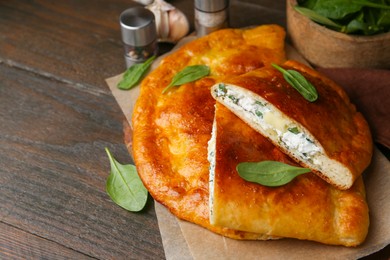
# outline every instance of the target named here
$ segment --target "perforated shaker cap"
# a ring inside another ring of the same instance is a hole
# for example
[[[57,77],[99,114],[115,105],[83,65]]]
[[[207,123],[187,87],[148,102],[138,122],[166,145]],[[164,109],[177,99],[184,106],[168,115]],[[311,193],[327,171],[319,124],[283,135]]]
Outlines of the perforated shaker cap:
[[[217,12],[225,9],[229,4],[229,0],[195,0],[194,3],[196,9],[206,12]]]
[[[143,7],[137,6],[128,9],[122,12],[120,16],[120,20],[122,39],[124,43],[129,45],[136,46],[143,46],[147,45],[156,40],[157,36],[154,14],[149,10]]]

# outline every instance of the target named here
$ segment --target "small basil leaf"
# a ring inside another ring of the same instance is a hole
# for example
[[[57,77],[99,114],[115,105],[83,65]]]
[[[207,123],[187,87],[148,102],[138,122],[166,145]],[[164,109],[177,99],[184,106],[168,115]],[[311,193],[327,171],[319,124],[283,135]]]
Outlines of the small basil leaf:
[[[135,166],[130,164],[126,165],[121,164],[115,160],[108,148],[105,148],[107,154],[109,158],[111,169],[111,171],[106,183],[106,192],[115,203],[125,209],[131,211],[135,212],[139,211],[143,209],[147,201],[148,196],[148,192],[138,175]]]
[[[331,19],[342,19],[349,15],[353,14],[357,12],[362,9],[363,5],[358,1],[334,0],[318,0],[316,4],[313,8],[313,10],[321,15],[322,15]]]
[[[375,3],[375,1],[361,0],[349,0],[351,1],[350,3],[346,3],[347,5],[354,4],[360,5],[368,7],[376,8],[381,9],[385,9],[389,10],[390,9],[390,5],[387,3],[382,3],[384,4],[379,3]],[[339,0],[342,1],[346,1],[344,0]]]
[[[297,71],[293,70],[286,70],[275,64],[271,65],[282,73],[285,80],[294,88],[307,100],[311,102],[313,102],[318,99],[318,94],[316,89],[315,88],[302,74]]]
[[[336,23],[330,19],[310,9],[304,7],[294,6],[294,9],[301,14],[314,21],[323,25],[327,26],[340,30],[342,29],[342,26]]]
[[[264,161],[260,162],[247,162],[239,163],[236,168],[238,172],[240,177],[247,181],[254,182],[265,186],[276,187],[284,185],[288,183],[298,176],[302,174],[307,173],[311,171],[310,169],[293,166],[281,162],[275,161]]]
[[[128,68],[124,74],[122,80],[118,83],[117,87],[120,89],[126,90],[130,89],[136,85],[146,73],[149,68],[155,59],[157,57],[153,56],[147,60],[143,63],[137,64],[135,64]]]
[[[171,87],[175,86],[179,86],[197,80],[206,76],[209,75],[210,71],[209,67],[205,65],[195,65],[191,66],[186,67],[175,75],[172,80],[170,84],[164,89],[162,93],[165,94]]]
[[[390,10],[389,2],[384,0],[378,0],[374,1],[370,0],[305,0],[307,1],[298,0],[298,5],[294,6],[295,10],[308,18],[329,28],[340,32],[350,34],[369,35],[381,33],[390,31],[390,24],[382,24],[383,15]]]

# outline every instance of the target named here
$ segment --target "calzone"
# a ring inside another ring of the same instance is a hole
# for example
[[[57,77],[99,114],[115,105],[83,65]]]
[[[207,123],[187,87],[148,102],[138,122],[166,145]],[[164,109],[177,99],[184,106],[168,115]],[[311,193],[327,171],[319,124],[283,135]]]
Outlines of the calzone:
[[[284,29],[276,25],[265,25],[249,29],[225,29],[195,40],[185,45],[162,60],[159,66],[146,77],[141,84],[140,94],[134,108],[132,120],[133,131],[132,140],[132,152],[137,170],[145,186],[156,201],[164,205],[175,215],[180,218],[200,225],[225,236],[241,239],[263,239],[265,235],[249,232],[232,230],[227,228],[210,225],[209,218],[209,164],[207,158],[207,143],[211,136],[215,101],[210,94],[211,86],[227,77],[243,74],[270,64],[274,62],[283,62],[285,58],[284,45],[285,33]],[[176,87],[172,87],[166,94],[161,93],[177,73],[189,65],[206,65],[210,67],[210,75],[201,79]]]
[[[329,79],[312,69],[296,61],[288,61],[282,65],[287,70],[292,70],[301,73],[315,88],[318,94],[318,99],[313,102],[306,100],[303,95],[284,79],[282,73],[270,66],[255,70],[242,76],[230,78],[223,84],[216,84],[212,89],[211,93],[215,99],[223,104],[248,124],[301,164],[312,169],[315,173],[329,183],[340,189],[349,189],[370,163],[373,149],[373,145],[369,127],[362,114],[358,112],[341,87]]]
[[[307,173],[299,176],[289,183],[279,187],[269,187],[247,181],[240,177],[236,168],[239,163],[246,162],[276,161],[295,166],[300,166],[263,136],[257,132],[225,107],[217,101],[212,136],[209,143],[210,179],[210,224],[217,226],[262,234],[272,237],[286,237],[304,240],[311,240],[327,244],[350,246],[356,246],[363,242],[368,232],[369,221],[368,208],[365,198],[365,192],[362,179],[360,176],[350,190],[344,191],[337,189],[312,173]]]

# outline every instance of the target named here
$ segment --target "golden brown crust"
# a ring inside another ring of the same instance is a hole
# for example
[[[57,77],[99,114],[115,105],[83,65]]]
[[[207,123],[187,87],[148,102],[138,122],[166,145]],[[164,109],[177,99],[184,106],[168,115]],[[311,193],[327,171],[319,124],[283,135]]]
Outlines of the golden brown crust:
[[[215,102],[210,94],[210,87],[216,82],[225,78],[227,73],[234,75],[239,75],[273,62],[284,62],[284,31],[281,27],[274,25],[268,25],[246,30],[228,29],[219,31],[189,43],[164,59],[158,68],[151,73],[142,83],[139,97],[135,106],[132,119],[133,131],[133,147],[132,151],[139,175],[152,196],[180,218],[196,223],[213,231],[230,237],[242,239],[263,239],[264,235],[231,230],[224,228],[210,226],[209,222],[208,203],[209,190],[208,186],[209,176],[207,156],[207,143],[210,138],[213,119]],[[164,95],[160,93],[168,85],[174,75],[187,65],[205,64],[211,67],[211,76],[173,89]]]
[[[215,33],[187,44],[174,53],[165,58],[157,69],[150,74],[142,83],[140,94],[133,112],[132,124],[133,128],[132,145],[132,153],[140,176],[146,187],[155,200],[163,204],[176,216],[204,227],[212,231],[228,237],[239,239],[270,239],[276,236],[272,234],[265,234],[242,231],[211,225],[209,221],[209,164],[207,160],[207,143],[211,136],[211,132],[214,115],[214,101],[210,94],[210,87],[214,84],[228,78],[255,70],[272,62],[281,64],[284,60],[284,31],[280,26],[262,26],[247,30],[227,29]],[[168,85],[174,75],[187,65],[205,64],[210,66],[212,72],[210,76],[192,83],[186,84],[178,88],[174,88],[165,95],[161,94],[162,90]],[[290,200],[293,206],[295,202],[294,198],[284,198],[282,194],[273,196],[274,202]],[[287,159],[280,151],[273,149],[272,158],[283,160]],[[362,205],[356,207],[357,213],[352,215],[362,214],[361,219],[365,217],[363,207],[365,203],[363,198]],[[350,224],[356,219],[348,220],[350,210],[344,214],[340,213],[341,219]],[[350,226],[351,230],[343,233],[353,233],[359,228]],[[349,195],[345,197],[345,205],[350,205]],[[318,181],[318,186],[323,187],[323,182]],[[313,175],[313,180],[320,180]]]
[[[287,69],[293,69],[299,71],[316,87],[319,97],[315,102],[310,102],[304,99],[303,96],[284,80],[283,75],[278,71],[271,67],[265,67],[235,78],[231,78],[225,82],[237,85],[253,92],[262,97],[271,103],[286,115],[302,125],[316,138],[324,149],[328,157],[332,159],[340,162],[349,169],[352,176],[351,181],[343,186],[338,185],[322,173],[317,171],[316,172],[319,176],[341,189],[347,189],[352,186],[353,182],[359,177],[369,164],[372,156],[373,144],[368,124],[360,113],[356,111],[355,107],[350,101],[343,89],[335,83],[314,70],[302,64],[295,61],[288,61],[282,65]]]
[[[338,161],[347,166],[353,174],[353,180],[357,179],[369,165],[371,161],[373,150],[373,143],[370,130],[367,122],[361,113],[357,111],[355,107],[350,101],[345,91],[333,81],[316,71],[304,65],[294,61],[287,61],[284,66],[303,72],[307,78],[314,82],[319,90],[325,92],[321,96],[321,101],[327,109],[321,114],[314,113],[312,117],[307,119],[315,122],[308,125],[309,130],[314,133],[318,133],[318,139],[325,149],[329,157]],[[327,88],[332,88],[334,92],[338,94],[337,98],[323,90]],[[321,123],[327,128],[327,132],[323,132],[319,130]]]
[[[362,179],[360,177],[353,187],[347,191],[338,190],[312,173],[308,173],[300,176],[284,186],[272,188],[248,182],[239,177],[236,167],[239,162],[257,162],[265,160],[280,161],[292,165],[297,165],[293,160],[283,153],[266,138],[250,127],[222,105],[217,102],[216,109],[216,153],[214,189],[213,218],[217,225],[247,231],[275,236],[312,240],[328,244],[351,246],[355,246],[363,242],[367,234],[369,222],[368,211]]]

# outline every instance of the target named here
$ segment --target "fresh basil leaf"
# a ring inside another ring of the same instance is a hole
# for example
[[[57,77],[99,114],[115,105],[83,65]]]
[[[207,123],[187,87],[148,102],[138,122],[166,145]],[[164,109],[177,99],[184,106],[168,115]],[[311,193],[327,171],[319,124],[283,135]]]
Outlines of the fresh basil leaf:
[[[302,74],[297,71],[293,70],[286,70],[279,66],[273,63],[272,66],[282,73],[285,80],[294,88],[307,100],[311,102],[313,102],[318,99],[318,94],[316,89],[315,88]]]
[[[272,187],[276,187],[284,185],[288,183],[298,176],[302,174],[307,173],[311,171],[310,169],[293,166],[276,161],[263,161],[261,162],[247,162],[239,163],[236,168],[240,177],[250,182],[254,182],[262,185]]]
[[[171,87],[175,86],[179,86],[187,83],[192,82],[209,75],[210,71],[209,67],[205,65],[195,65],[191,66],[186,67],[175,75],[172,80],[170,84],[164,89],[162,93],[165,94]]]
[[[341,30],[342,28],[342,26],[328,18],[322,15],[321,15],[314,11],[305,7],[295,6],[294,9],[301,14],[316,22],[329,27],[333,28],[337,30]]]
[[[135,212],[139,211],[143,209],[147,201],[148,196],[148,192],[138,175],[137,171],[135,166],[130,164],[126,165],[123,165],[116,161],[116,160],[112,155],[108,148],[105,148],[107,154],[109,158],[111,169],[111,171],[106,183],[106,192],[115,203],[125,209],[130,211]]]
[[[389,10],[390,8],[390,7],[389,3],[376,3],[372,1],[362,0],[349,0],[352,3],[357,5],[361,5],[367,7],[381,9],[385,9]],[[349,2],[348,1],[348,0],[344,0],[345,1]]]
[[[127,90],[137,85],[137,84],[146,73],[156,57],[152,56],[147,60],[143,63],[137,64],[135,64],[129,67],[124,74],[122,80],[118,83],[117,87],[120,89]]]
[[[314,11],[321,15],[331,19],[336,19],[336,20],[345,18],[348,15],[353,14],[361,10],[363,6],[361,3],[355,3],[354,1],[348,0],[318,0],[314,7],[313,6],[313,11]]]
[[[384,33],[390,31],[389,16],[390,6],[389,1],[381,0],[305,0],[298,0],[298,5],[294,7],[296,11],[306,16],[310,19],[331,29],[348,34],[370,35]]]
[[[389,31],[390,25],[390,10],[381,10],[380,15],[378,17],[377,23],[378,25],[383,27],[387,27]]]
[[[350,21],[346,27],[342,32],[348,33],[350,34],[355,33],[361,33],[365,35],[369,35],[371,30],[370,30],[368,25],[362,21],[356,19],[351,21]]]
[[[314,8],[314,7],[318,0],[298,0],[297,2],[299,6],[305,7],[310,9]]]

